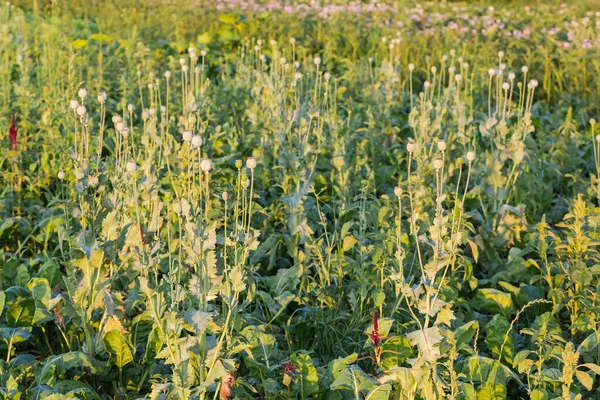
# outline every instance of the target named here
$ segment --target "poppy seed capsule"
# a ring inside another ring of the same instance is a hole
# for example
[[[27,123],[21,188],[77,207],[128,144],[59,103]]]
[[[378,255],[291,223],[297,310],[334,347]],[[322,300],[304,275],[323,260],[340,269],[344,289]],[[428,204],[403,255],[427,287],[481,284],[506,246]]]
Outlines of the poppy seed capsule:
[[[126,165],[126,170],[131,173],[135,172],[138,168],[137,164],[133,161],[129,161]]]
[[[456,82],[460,83],[462,80],[462,76],[461,74],[457,74],[455,77]]]
[[[510,84],[508,82],[504,82],[502,85],[503,90],[508,91],[510,87]]]
[[[596,124],[596,120],[592,118],[592,119],[589,120],[590,125],[592,125],[592,126]]]
[[[488,74],[491,78],[492,77],[494,76],[496,72],[495,69],[491,68],[488,70]]]
[[[106,102],[107,98],[107,94],[104,92],[100,92],[97,97],[97,101],[101,104],[104,104]]]
[[[74,109],[74,111],[78,108],[79,104],[77,100],[71,100],[69,104],[69,106],[73,111]]]
[[[246,162],[246,166],[250,169],[252,170],[252,169],[256,168],[257,164],[256,159],[253,157],[249,157]]]
[[[207,50],[204,50],[204,49],[200,51],[200,55],[203,57],[205,57],[207,54]]]
[[[81,105],[77,107],[77,114],[82,117],[83,116],[86,114],[86,110],[85,106]]]
[[[210,160],[208,159],[203,159],[200,164],[200,166],[203,172],[205,173],[209,173],[210,169],[212,168],[212,164]]]
[[[226,192],[222,192],[222,198],[225,202],[228,201],[228,193]]]
[[[164,75],[167,80],[170,79],[171,75],[171,72],[170,71],[166,71]]]
[[[314,63],[317,67],[318,66],[321,64],[321,58],[317,56],[317,57],[314,58]]]
[[[236,160],[235,165],[238,170],[241,169],[242,165],[243,165],[242,160],[238,160],[240,159]]]
[[[125,125],[122,121],[118,121],[115,127],[118,132],[122,132],[125,127]]]
[[[435,158],[433,161],[433,166],[435,170],[440,170],[442,168],[443,164],[442,160],[439,158]]]
[[[396,197],[400,198],[402,194],[402,190],[400,186],[396,186],[394,189],[394,193]]]
[[[191,143],[194,148],[199,148],[202,144],[202,138],[198,135],[194,135],[191,140]]]
[[[600,134],[597,134],[595,138],[597,142],[599,142],[600,144]]]
[[[133,104],[129,104],[127,108],[129,110],[127,111],[131,113],[133,112],[135,108]]]
[[[296,42],[296,39],[292,37],[291,39],[290,37],[290,42],[293,46]]]
[[[115,124],[121,120],[121,117],[118,115],[114,115],[113,114],[112,119],[113,124]]]
[[[528,68],[526,65],[521,68],[522,73],[526,74],[528,72]]]
[[[83,88],[80,88],[78,92],[78,98],[79,96],[82,100],[86,98],[87,96],[87,90]]]
[[[415,65],[411,63],[411,64],[408,65],[408,68],[410,72],[414,71],[415,67]]]
[[[406,147],[408,152],[411,153],[413,153],[416,149],[416,143],[412,140],[408,142]]]
[[[174,212],[177,214],[180,214],[182,210],[181,204],[178,202],[174,202],[172,207]]]
[[[445,141],[443,140],[439,140],[437,144],[438,150],[444,152],[446,150],[447,146]]]
[[[508,75],[509,80],[513,81],[514,80],[516,76],[514,72],[510,72]]]
[[[184,142],[190,142],[192,137],[192,135],[190,131],[187,130],[182,133],[182,138]]]
[[[470,163],[475,160],[475,152],[471,150],[469,152],[468,150],[466,157],[468,162]]]
[[[128,138],[129,134],[129,128],[125,127],[124,127],[121,132],[121,133],[123,137],[124,138]]]
[[[62,181],[63,180],[65,179],[65,172],[63,171],[59,171],[57,177],[58,175],[58,179]]]

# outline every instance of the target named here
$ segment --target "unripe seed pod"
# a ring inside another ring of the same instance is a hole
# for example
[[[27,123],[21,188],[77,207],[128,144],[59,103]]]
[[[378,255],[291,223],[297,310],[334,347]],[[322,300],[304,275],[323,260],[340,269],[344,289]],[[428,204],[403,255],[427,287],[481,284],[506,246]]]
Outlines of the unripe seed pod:
[[[138,168],[137,164],[133,161],[129,161],[126,165],[126,170],[131,173],[136,171]]]
[[[200,166],[203,172],[205,173],[209,173],[209,172],[212,167],[212,162],[208,159],[203,159],[200,164]]]
[[[446,150],[447,146],[446,142],[442,139],[440,139],[437,144],[438,150],[442,151],[443,153]]]
[[[194,135],[191,140],[191,143],[194,148],[199,148],[202,144],[202,138],[198,135]]]

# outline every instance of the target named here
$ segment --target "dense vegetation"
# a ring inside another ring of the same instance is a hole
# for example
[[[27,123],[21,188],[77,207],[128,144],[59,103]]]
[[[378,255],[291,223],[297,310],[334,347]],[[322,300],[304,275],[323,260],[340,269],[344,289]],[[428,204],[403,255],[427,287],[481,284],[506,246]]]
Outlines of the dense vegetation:
[[[0,315],[0,399],[311,399],[600,399],[600,253],[600,130],[594,120],[600,113],[600,9],[584,2],[551,5],[384,2],[326,2],[202,1],[64,1],[0,4]]]

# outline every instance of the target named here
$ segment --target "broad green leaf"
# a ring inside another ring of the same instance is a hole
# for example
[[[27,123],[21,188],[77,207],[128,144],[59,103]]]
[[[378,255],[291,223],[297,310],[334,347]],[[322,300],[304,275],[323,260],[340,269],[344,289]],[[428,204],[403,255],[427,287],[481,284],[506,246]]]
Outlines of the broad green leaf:
[[[117,331],[111,331],[106,333],[103,339],[105,346],[106,350],[111,354],[111,360],[120,370],[124,366],[133,361],[133,357],[129,346],[125,338],[121,332]]]
[[[592,389],[594,382],[593,378],[587,372],[579,370],[576,370],[575,373],[579,381],[588,391],[592,390]]]
[[[483,288],[478,290],[471,304],[475,309],[492,313],[496,313],[500,312],[507,316],[514,311],[514,307],[511,295],[496,289],[490,288]]]
[[[7,325],[10,327],[16,327],[31,326],[33,322],[35,313],[35,300],[32,298],[25,298],[27,299],[22,299],[16,302],[10,306],[7,312]]]

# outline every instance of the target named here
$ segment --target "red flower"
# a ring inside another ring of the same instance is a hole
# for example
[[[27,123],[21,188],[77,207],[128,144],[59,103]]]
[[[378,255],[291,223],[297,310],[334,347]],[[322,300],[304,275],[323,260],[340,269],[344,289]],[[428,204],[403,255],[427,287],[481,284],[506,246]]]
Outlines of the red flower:
[[[284,374],[292,375],[298,370],[298,366],[293,365],[291,361],[289,361],[283,366],[284,370]]]
[[[145,235],[143,230],[140,224],[139,227],[141,238],[142,243],[145,247],[147,244],[147,243],[145,239]]]
[[[373,329],[369,336],[373,341],[375,347],[378,347],[380,342],[382,338],[379,332],[378,321],[378,312],[375,312],[373,320]]]
[[[15,114],[13,113],[11,122],[11,126],[9,131],[10,149],[12,151],[16,151],[17,149],[17,127],[15,121]]]

